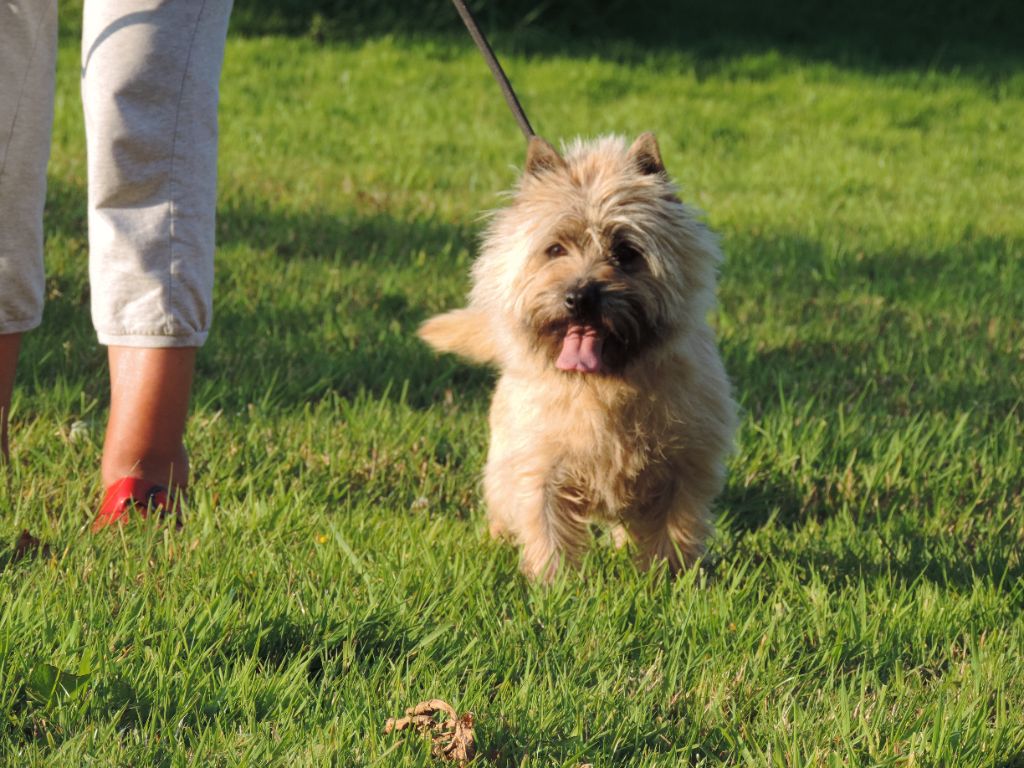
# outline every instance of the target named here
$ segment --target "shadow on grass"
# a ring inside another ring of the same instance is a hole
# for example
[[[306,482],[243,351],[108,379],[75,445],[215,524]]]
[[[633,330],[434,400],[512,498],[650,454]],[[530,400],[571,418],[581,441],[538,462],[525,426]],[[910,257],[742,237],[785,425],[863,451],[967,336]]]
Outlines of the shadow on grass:
[[[793,558],[794,571],[803,579],[816,578],[841,586],[859,582],[900,584],[906,587],[924,581],[955,591],[969,592],[983,585],[1007,596],[1016,611],[1024,610],[1024,592],[1019,588],[1024,578],[1024,555],[1008,541],[1009,531],[989,522],[983,530],[924,530],[916,510],[930,507],[908,498],[892,498],[891,506],[904,508],[884,521],[869,514],[857,525],[857,533],[839,546],[833,541],[809,541]],[[773,554],[759,549],[750,550],[745,543],[746,537],[771,524],[795,535],[811,520],[825,521],[840,514],[840,506],[827,502],[806,500],[785,479],[741,489],[731,482],[715,505],[729,512],[727,526],[735,535],[734,543],[725,551],[712,551],[714,573],[726,568],[735,557],[757,564],[772,560]],[[983,504],[974,506],[980,516],[985,515]]]
[[[769,309],[754,308],[750,317],[730,316],[731,332],[723,345],[726,365],[743,403],[747,424],[777,423],[780,412],[804,425],[823,423],[827,456],[840,456],[817,478],[811,465],[789,471],[770,460],[755,477],[731,477],[717,507],[726,512],[725,525],[742,538],[768,525],[797,532],[810,522],[824,522],[845,510],[835,471],[858,454],[870,461],[865,449],[886,451],[887,435],[897,435],[916,451],[916,439],[942,439],[925,428],[942,418],[951,430],[959,414],[969,414],[971,427],[983,433],[1021,419],[1016,320],[1024,306],[1008,285],[1013,283],[1020,245],[1008,239],[973,236],[950,248],[928,252],[856,254],[847,258],[827,257],[819,245],[796,235],[765,241],[738,234],[739,246],[725,268],[758,286],[795,326],[782,330]],[[1024,575],[1024,560],[1006,542],[991,515],[1024,492],[1024,477],[1020,473],[987,485],[969,477],[946,483],[921,477],[882,485],[863,500],[864,538],[842,547],[810,545],[801,556],[800,568],[841,582],[862,577],[893,578],[905,584],[921,579],[957,589],[970,589],[977,581],[1010,592]],[[976,510],[981,530],[924,531],[913,510]],[[745,324],[773,326],[781,340],[771,344],[770,332],[750,333]],[[780,254],[767,269],[756,262],[765,252]],[[846,438],[838,436],[840,419],[856,425]],[[984,471],[964,461],[966,475]]]
[[[622,61],[642,61],[664,53],[681,54],[691,59],[699,76],[732,71],[736,58],[773,51],[809,61],[822,61],[871,73],[902,70],[959,72],[990,84],[1020,71],[1024,62],[1024,5],[998,0],[940,0],[928,4],[905,0],[868,0],[858,3],[823,3],[812,0],[760,3],[749,0],[661,0],[652,3],[604,2],[573,0],[555,3],[532,0],[508,0],[500,3],[471,0],[470,4],[498,51],[515,50],[534,55],[600,56]],[[402,36],[445,44],[469,45],[467,36],[449,0],[431,0],[416,3],[400,0],[343,2],[335,0],[254,0],[234,6],[231,34],[245,36],[284,35],[322,41],[358,42],[377,36]],[[61,5],[61,35],[70,40],[81,36],[82,0],[69,0]],[[757,76],[756,72],[742,72],[739,77]]]
[[[712,69],[737,56],[770,50],[875,71],[889,68],[1019,70],[1022,60],[1020,41],[1024,35],[1024,12],[1019,5],[991,0],[974,3],[958,0],[922,4],[907,0],[867,0],[858,4],[824,3],[802,0],[768,4],[744,0],[690,0],[684,3],[662,0],[652,3],[602,2],[586,0],[550,3],[522,0],[494,3],[471,2],[486,32],[503,48],[512,47],[531,53],[644,59],[657,49],[691,53],[701,69]],[[287,3],[256,0],[235,9],[232,30],[241,35],[279,34],[306,35],[318,40],[356,40],[378,35],[402,34],[466,39],[458,18],[447,0],[413,3],[399,1],[342,3],[335,0],[291,0]]]
[[[224,281],[239,286],[259,273],[277,279],[273,272],[296,264],[300,272],[312,264],[341,274],[339,294],[319,293],[307,301],[284,298],[286,291],[258,291],[255,303],[220,303],[217,309],[216,331],[200,363],[200,374],[229,370],[247,372],[232,392],[217,395],[217,407],[231,407],[267,398],[268,381],[276,390],[270,399],[280,402],[317,400],[331,393],[351,397],[361,393],[401,400],[415,408],[429,407],[453,391],[463,400],[485,400],[494,377],[486,370],[461,364],[451,356],[438,356],[415,336],[416,328],[432,313],[461,304],[462,297],[443,293],[457,274],[466,285],[468,266],[458,255],[475,251],[476,232],[467,227],[431,219],[405,220],[386,213],[337,216],[316,211],[280,211],[252,201],[236,201],[219,210],[220,242],[224,245],[245,245],[259,250],[254,258],[271,262],[251,271],[237,265]]]

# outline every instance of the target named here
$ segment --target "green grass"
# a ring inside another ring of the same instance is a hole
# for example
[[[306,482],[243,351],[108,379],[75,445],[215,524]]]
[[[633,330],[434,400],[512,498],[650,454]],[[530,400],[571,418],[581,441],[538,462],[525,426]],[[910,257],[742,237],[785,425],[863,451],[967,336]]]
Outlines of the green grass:
[[[63,45],[47,224],[49,301],[44,326],[25,339],[12,422],[10,489],[0,482],[0,761],[12,765],[437,765],[423,741],[383,734],[384,721],[424,698],[440,697],[476,714],[481,766],[845,765],[1024,766],[1024,184],[1024,74],[1001,57],[956,68],[863,66],[773,47],[713,55],[684,48],[553,46],[505,59],[536,128],[549,138],[654,129],[686,199],[703,208],[726,248],[716,326],[744,416],[708,568],[673,580],[637,572],[626,556],[600,541],[578,572],[542,589],[522,582],[513,549],[489,542],[478,493],[491,375],[430,354],[412,335],[420,319],[462,300],[482,212],[498,205],[522,158],[523,142],[477,54],[459,38],[378,36],[361,41],[249,36],[230,39],[222,89],[218,279],[214,333],[202,353],[188,440],[195,471],[192,518],[180,534],[150,524],[89,536],[107,399],[105,369],[88,320],[83,140],[77,90],[77,46]],[[27,528],[47,549],[17,560],[13,542]]]

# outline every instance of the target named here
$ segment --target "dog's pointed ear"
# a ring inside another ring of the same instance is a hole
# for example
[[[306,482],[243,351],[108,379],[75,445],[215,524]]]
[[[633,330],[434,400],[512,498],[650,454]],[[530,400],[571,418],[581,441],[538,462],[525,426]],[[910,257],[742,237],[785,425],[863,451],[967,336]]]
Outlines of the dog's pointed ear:
[[[644,174],[665,174],[666,170],[661,155],[659,146],[655,135],[650,132],[644,132],[638,136],[629,149],[627,155],[631,162]]]
[[[535,176],[549,172],[567,168],[565,161],[552,145],[538,136],[532,136],[529,140],[525,168],[525,172]]]

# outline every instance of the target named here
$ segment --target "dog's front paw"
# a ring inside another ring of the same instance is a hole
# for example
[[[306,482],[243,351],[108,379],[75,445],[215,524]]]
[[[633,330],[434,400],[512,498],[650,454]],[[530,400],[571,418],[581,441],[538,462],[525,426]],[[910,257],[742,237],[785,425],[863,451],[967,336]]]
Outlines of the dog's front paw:
[[[544,546],[534,546],[526,545],[522,552],[520,567],[521,572],[531,581],[543,584],[549,584],[553,582],[563,564],[564,557],[561,553]]]
[[[495,540],[511,540],[513,537],[510,530],[504,521],[497,519],[489,519],[489,533],[491,538]]]

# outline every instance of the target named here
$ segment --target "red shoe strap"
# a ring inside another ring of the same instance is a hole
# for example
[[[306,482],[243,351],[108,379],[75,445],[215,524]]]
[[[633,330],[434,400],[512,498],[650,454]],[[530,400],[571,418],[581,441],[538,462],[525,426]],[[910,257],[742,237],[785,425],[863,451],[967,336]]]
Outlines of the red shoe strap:
[[[135,507],[144,518],[149,510],[166,510],[170,508],[166,487],[139,478],[124,477],[112,484],[107,488],[96,519],[93,524],[92,531],[96,532],[107,526],[117,522]]]

